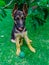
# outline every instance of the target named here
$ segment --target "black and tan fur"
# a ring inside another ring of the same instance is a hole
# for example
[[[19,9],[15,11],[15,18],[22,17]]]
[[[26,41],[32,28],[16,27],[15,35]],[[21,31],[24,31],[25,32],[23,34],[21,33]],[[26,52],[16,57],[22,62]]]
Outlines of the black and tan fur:
[[[19,55],[21,51],[20,47],[22,44],[23,43],[23,39],[21,38],[24,38],[29,48],[32,52],[35,52],[35,49],[31,46],[31,42],[33,42],[28,38],[27,33],[27,31],[25,27],[25,19],[27,15],[27,9],[28,11],[27,6],[28,5],[24,4],[23,7],[22,11],[18,10],[18,8],[16,4],[15,4],[12,14],[12,15],[14,19],[14,26],[12,32],[11,39],[15,40],[16,45],[17,49],[16,48],[16,53],[19,57]]]

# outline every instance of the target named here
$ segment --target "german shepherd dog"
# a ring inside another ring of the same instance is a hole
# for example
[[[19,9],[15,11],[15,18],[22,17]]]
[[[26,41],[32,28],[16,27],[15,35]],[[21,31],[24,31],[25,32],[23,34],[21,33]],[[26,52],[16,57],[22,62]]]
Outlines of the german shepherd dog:
[[[14,26],[12,31],[11,40],[12,42],[15,41],[16,45],[17,50],[16,48],[16,53],[19,57],[19,55],[21,51],[20,47],[23,43],[23,37],[27,43],[27,44],[29,48],[32,52],[35,52],[35,49],[31,46],[31,42],[33,42],[28,38],[27,33],[27,31],[25,27],[25,19],[27,15],[27,9],[28,11],[27,4],[24,4],[22,10],[23,11],[18,10],[17,4],[15,4],[12,14],[14,21]]]

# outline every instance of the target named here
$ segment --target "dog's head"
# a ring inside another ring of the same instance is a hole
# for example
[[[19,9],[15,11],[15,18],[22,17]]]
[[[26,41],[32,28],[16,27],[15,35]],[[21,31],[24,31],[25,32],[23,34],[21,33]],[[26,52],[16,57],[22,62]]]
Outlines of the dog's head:
[[[25,20],[27,13],[27,4],[24,4],[22,10],[23,11],[18,10],[17,4],[15,4],[12,15],[13,15],[14,19],[16,25],[19,30],[23,30],[25,26]]]

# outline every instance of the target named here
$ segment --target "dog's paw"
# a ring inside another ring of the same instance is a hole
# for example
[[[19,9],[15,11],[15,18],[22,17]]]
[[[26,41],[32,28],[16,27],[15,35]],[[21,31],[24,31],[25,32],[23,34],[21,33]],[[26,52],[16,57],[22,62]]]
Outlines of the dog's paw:
[[[36,53],[36,51],[33,47],[33,52]]]
[[[36,51],[33,47],[29,49],[31,50],[31,51],[35,53]]]
[[[28,45],[30,50],[35,53],[36,52],[35,48],[34,48],[30,45]]]
[[[11,39],[11,42],[15,43],[15,40]]]

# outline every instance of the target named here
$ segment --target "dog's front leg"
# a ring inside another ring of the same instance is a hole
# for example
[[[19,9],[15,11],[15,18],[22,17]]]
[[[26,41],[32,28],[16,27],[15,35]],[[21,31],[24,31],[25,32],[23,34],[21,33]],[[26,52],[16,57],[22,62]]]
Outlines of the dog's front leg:
[[[31,44],[32,41],[32,39],[31,41],[28,37],[28,40]]]
[[[16,45],[17,49],[16,53],[19,57],[20,51],[20,49],[19,38],[20,40],[19,35],[16,39]]]
[[[23,44],[23,39],[20,39],[20,46],[24,45]]]
[[[31,45],[29,41],[29,39],[27,35],[24,36],[26,43],[27,41],[27,44],[30,50],[35,53],[36,51],[35,50]]]

